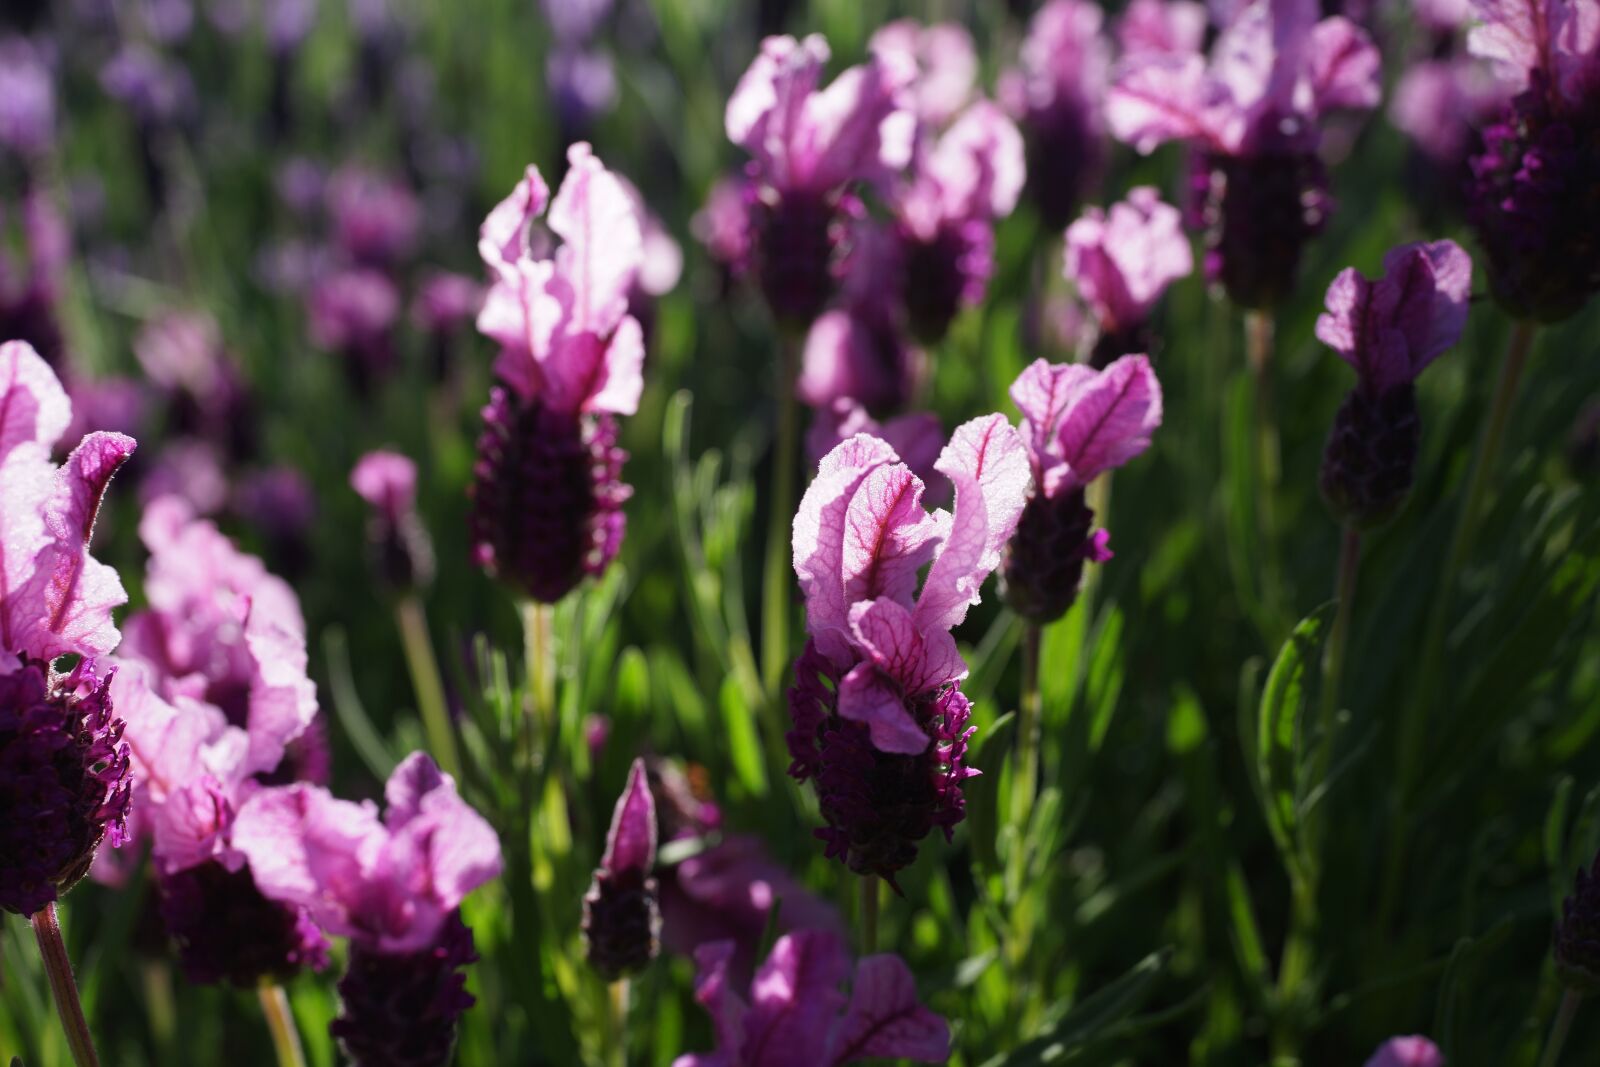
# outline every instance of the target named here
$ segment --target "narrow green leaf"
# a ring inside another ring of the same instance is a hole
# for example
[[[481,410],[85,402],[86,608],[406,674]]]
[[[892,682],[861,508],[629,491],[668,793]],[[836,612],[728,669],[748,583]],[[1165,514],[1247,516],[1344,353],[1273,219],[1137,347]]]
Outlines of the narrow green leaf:
[[[1171,949],[1164,949],[1146,957],[1127,973],[1074,1004],[1036,1036],[1014,1050],[986,1061],[983,1067],[1030,1067],[1059,1062],[1133,1014],[1146,1002],[1164,973],[1171,957]]]
[[[1311,705],[1310,687],[1313,683],[1319,654],[1331,613],[1331,605],[1325,605],[1295,626],[1268,675],[1259,710],[1255,757],[1263,793],[1263,813],[1293,879],[1303,878],[1304,866],[1300,846],[1299,800],[1304,791],[1301,770],[1306,755],[1304,718]]]
[[[726,732],[730,758],[739,781],[754,798],[765,798],[769,788],[762,751],[756,730],[754,712],[745,704],[741,688],[734,676],[730,675],[723,680],[719,703],[723,725]]]

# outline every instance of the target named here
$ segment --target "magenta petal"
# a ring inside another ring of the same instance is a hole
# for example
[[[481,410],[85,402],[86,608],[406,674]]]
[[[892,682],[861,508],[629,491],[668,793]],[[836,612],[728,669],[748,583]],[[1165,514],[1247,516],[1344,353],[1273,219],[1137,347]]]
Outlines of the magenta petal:
[[[0,464],[20,444],[32,442],[49,450],[68,427],[71,411],[67,395],[52,369],[25,341],[9,341],[0,346]]]
[[[1117,359],[1079,392],[1064,414],[1056,437],[1060,455],[1068,463],[1074,484],[1085,485],[1104,470],[1119,466],[1148,449],[1153,431],[1162,420],[1162,398],[1159,384],[1146,356],[1134,355]]]
[[[880,670],[897,683],[899,691],[910,697],[924,695],[966,677],[967,670],[951,635],[942,628],[919,633],[911,613],[903,605],[887,598],[854,604],[851,614],[851,624],[856,640]]]
[[[744,1042],[747,1006],[735,991],[730,988],[730,970],[737,947],[732,940],[724,940],[701,944],[694,953],[697,969],[694,996],[711,1017],[716,1034],[718,1053],[706,1062],[736,1063]]]
[[[909,606],[915,591],[918,571],[930,560],[937,545],[938,526],[922,506],[923,483],[902,463],[877,467],[859,484],[846,509],[842,561],[842,574],[846,602],[853,604],[883,596]]]
[[[601,863],[603,869],[611,873],[633,870],[648,874],[655,865],[657,826],[654,800],[643,759],[635,759],[630,769],[626,786],[615,807]]]
[[[409,510],[415,501],[417,476],[415,463],[407,457],[393,451],[377,450],[364,454],[352,470],[350,480],[352,487],[370,506],[392,517],[398,516]]]
[[[770,1067],[812,1067],[827,1062],[836,1017],[846,1001],[840,989],[849,975],[850,963],[847,949],[835,934],[817,931],[800,931],[780,937],[752,982],[750,1011],[747,1016],[742,1062]]]
[[[374,807],[337,800],[318,787],[297,785],[260,790],[241,805],[233,823],[232,844],[247,857],[257,887],[269,898],[309,908],[320,927],[337,937],[357,934],[364,902],[362,868],[382,845],[384,830]]]
[[[504,277],[526,249],[528,227],[531,221],[543,213],[549,200],[549,190],[537,167],[530,164],[512,192],[491,211],[480,228],[479,252],[489,270]]]
[[[577,143],[568,149],[569,170],[549,208],[548,225],[565,242],[556,252],[557,270],[572,287],[573,301],[566,329],[575,332],[589,331],[606,337],[617,326],[626,310],[628,292],[637,276],[642,262],[642,238],[637,211],[624,186],[596,159],[587,143]]]
[[[950,1033],[947,1021],[918,1002],[914,980],[903,959],[893,954],[879,954],[862,959],[857,968],[848,1009],[836,1039],[833,1064],[842,1064],[867,1058],[909,1059],[917,1062],[944,1063],[950,1055]]]
[[[956,429],[935,467],[955,486],[955,501],[949,536],[929,571],[915,609],[916,627],[923,632],[950,630],[964,619],[969,605],[978,602],[981,584],[999,563],[1001,549],[1013,534],[1032,481],[1027,451],[1018,432],[999,413],[969,421]]]
[[[817,475],[804,494],[794,519],[792,545],[795,570],[805,595],[808,628],[814,638],[829,630],[848,633],[848,603],[845,596],[844,546],[847,535],[847,514],[857,489],[873,470],[898,459],[890,445],[870,434],[858,434],[834,448],[820,463]]]
[[[1317,110],[1324,112],[1335,109],[1370,109],[1376,107],[1381,97],[1381,56],[1365,31],[1345,18],[1336,16],[1322,20],[1316,25],[1310,38],[1311,76]]]
[[[1420,1036],[1394,1037],[1384,1043],[1364,1067],[1443,1067],[1444,1058],[1437,1046],[1428,1038]]]
[[[929,739],[907,710],[903,693],[890,677],[871,662],[863,662],[854,667],[842,680],[838,689],[837,712],[841,718],[866,724],[873,747],[882,752],[909,755],[914,755],[927,750]]]

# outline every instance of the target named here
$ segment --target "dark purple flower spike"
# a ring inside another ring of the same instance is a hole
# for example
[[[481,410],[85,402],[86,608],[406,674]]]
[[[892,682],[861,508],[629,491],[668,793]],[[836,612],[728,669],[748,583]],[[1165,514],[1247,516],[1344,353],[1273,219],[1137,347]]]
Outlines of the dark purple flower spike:
[[[1403,503],[1411,488],[1420,442],[1420,422],[1413,383],[1424,368],[1459,339],[1467,317],[1472,275],[1472,260],[1458,245],[1448,240],[1394,248],[1385,258],[1385,276],[1371,283],[1352,268],[1341,272],[1327,291],[1327,312],[1318,318],[1316,335],[1356,369],[1359,382],[1340,406],[1324,452],[1320,480],[1323,496],[1337,517],[1362,529],[1383,523]]]
[[[1563,900],[1561,917],[1555,928],[1554,951],[1557,974],[1565,985],[1585,995],[1600,993],[1600,857],[1597,857],[1590,869],[1577,871],[1573,892]]]
[[[583,901],[582,929],[589,965],[611,982],[643,969],[658,954],[661,923],[658,884],[653,872],[656,859],[657,831],[655,804],[644,761],[637,758],[631,766],[626,787],[615,808],[604,853]]]

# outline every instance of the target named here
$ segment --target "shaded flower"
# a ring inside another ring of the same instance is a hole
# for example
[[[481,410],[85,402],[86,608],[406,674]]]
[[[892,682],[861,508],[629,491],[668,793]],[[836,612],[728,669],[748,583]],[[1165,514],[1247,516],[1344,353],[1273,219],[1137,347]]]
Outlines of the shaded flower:
[[[1327,290],[1326,311],[1316,322],[1316,336],[1356,370],[1359,383],[1341,405],[1325,448],[1320,478],[1323,496],[1338,518],[1362,526],[1377,525],[1391,516],[1410,492],[1420,440],[1420,426],[1413,383],[1423,369],[1459,339],[1467,316],[1473,262],[1457,244],[1447,241],[1399,246],[1385,255],[1385,276],[1371,283],[1351,267],[1341,272]]]
[[[696,999],[713,1019],[717,1050],[710,1054],[685,1054],[674,1060],[674,1067],[825,1067],[871,1058],[908,1059],[918,1062],[943,1063],[951,1054],[948,1023],[918,1002],[913,975],[902,959],[892,953],[867,956],[854,965],[838,935],[822,931],[800,931],[780,937],[750,986],[748,1004],[731,985],[730,965],[734,949],[732,942],[714,942],[697,949]],[[848,999],[841,987],[851,984]]]
[[[633,761],[624,791],[616,803],[602,858],[583,900],[582,930],[588,963],[609,982],[644,969],[657,954],[662,920],[659,903],[659,884],[652,873],[656,863],[657,827],[655,804],[643,759]]]
[[[1058,231],[1073,217],[1084,194],[1100,179],[1107,153],[1102,109],[1110,65],[1110,48],[1102,33],[1103,14],[1099,5],[1083,0],[1050,0],[1032,17],[1016,69],[1007,73],[1000,86],[1000,98],[1022,129],[1027,143],[1027,191],[1047,228]]]
[[[1440,1051],[1432,1041],[1423,1036],[1394,1037],[1385,1042],[1367,1062],[1364,1067],[1443,1067],[1445,1061]]]
[[[916,475],[924,481],[929,496],[944,495],[934,493],[935,485],[947,491],[949,483],[933,469],[946,440],[939,418],[931,412],[914,412],[880,421],[872,417],[862,405],[845,395],[818,410],[805,440],[811,463],[816,464],[839,444],[858,434],[867,434],[885,441]]]
[[[1600,856],[1588,871],[1580,869],[1576,872],[1574,891],[1562,901],[1561,914],[1554,934],[1554,955],[1557,974],[1567,987],[1588,996],[1600,991]]]
[[[1065,272],[1098,320],[1099,333],[1090,363],[1101,369],[1120,356],[1149,350],[1147,324],[1151,309],[1170,284],[1193,271],[1193,258],[1178,209],[1162,202],[1155,188],[1143,186],[1131,189],[1126,200],[1113,205],[1107,213],[1092,207],[1066,230]]]
[[[628,295],[641,269],[642,241],[637,214],[624,189],[582,143],[569,150],[569,171],[550,207],[547,225],[564,242],[549,259],[534,256],[529,230],[549,199],[547,188],[535,167],[482,224],[479,250],[495,279],[478,318],[478,328],[502,346],[494,368],[499,381],[485,410],[472,491],[471,533],[477,562],[516,589],[545,603],[558,601],[587,574],[599,575],[618,553],[626,522],[621,508],[631,491],[619,478],[626,455],[616,444],[616,416],[633,414],[642,390],[643,335],[639,322],[628,313]]]
[[[361,166],[347,165],[337,170],[327,181],[324,194],[337,245],[352,262],[360,266],[381,268],[392,267],[406,257],[415,247],[421,224],[421,208],[415,193],[401,180]]]
[[[52,71],[39,47],[25,37],[10,36],[0,40],[0,145],[24,157],[36,157],[54,144],[55,96]]]
[[[385,788],[386,809],[381,820],[374,805],[337,800],[321,788],[299,785],[260,790],[240,807],[232,836],[267,897],[308,909],[322,930],[350,939],[349,965],[339,984],[341,1013],[329,1028],[350,1059],[362,1067],[389,1065],[437,1067],[449,1061],[458,1018],[473,1002],[461,969],[476,959],[471,934],[460,918],[460,904],[470,892],[501,873],[500,847],[493,829],[456,794],[454,782],[423,753],[412,753],[393,771]]]
[[[416,509],[416,467],[411,459],[394,452],[380,450],[364,454],[353,469],[350,478],[351,486],[371,508],[367,529],[368,552],[375,572],[384,586],[392,592],[401,593],[430,585],[434,571],[434,556],[431,541]]]
[[[1020,616],[1034,623],[1049,622],[1065,613],[1076,597],[1085,561],[1103,562],[1111,558],[1107,531],[1091,529],[1093,514],[1086,502],[1085,489],[1099,474],[1122,465],[1144,452],[1163,416],[1162,389],[1145,355],[1119,357],[1102,371],[1082,364],[1052,364],[1040,358],[1023,371],[1011,388],[1011,397],[1023,415],[1022,435],[1032,473],[1033,488],[1002,562],[1002,585],[1007,601]]]
[[[797,681],[791,691],[790,774],[814,781],[827,827],[817,831],[829,851],[859,873],[878,874],[889,880],[915,857],[917,844],[936,824],[949,832],[964,815],[960,784],[972,773],[964,764],[969,706],[958,685],[967,672],[950,631],[963,618],[1016,526],[1028,485],[1027,458],[1021,439],[1002,417],[995,414],[960,426],[934,467],[955,484],[955,511],[928,513],[922,505],[923,484],[883,440],[859,434],[827,454],[801,503],[794,522],[794,566],[805,596],[809,642],[796,665]],[[918,594],[918,571],[929,566]]]
[[[256,450],[255,421],[248,385],[242,372],[228,352],[215,319],[203,311],[169,310],[150,320],[134,338],[134,352],[146,377],[166,394],[167,417],[172,431],[180,435],[194,435],[237,459],[249,456]],[[194,498],[200,494],[175,489]]]
[[[840,214],[852,209],[845,201],[856,184],[884,182],[909,161],[913,128],[910,114],[899,109],[894,78],[878,57],[843,72],[825,89],[819,88],[822,70],[831,53],[822,37],[814,35],[798,41],[791,37],[768,37],[728,101],[724,125],[731,140],[752,155],[749,173],[757,191],[753,215],[755,270],[770,308],[779,320],[804,325],[816,316],[833,290],[835,261],[844,236]]]
[[[702,208],[691,220],[691,228],[694,235],[705,247],[712,259],[731,275],[741,274],[747,267],[753,244],[752,214],[756,192],[750,181],[742,176],[724,176],[713,185]]]
[[[465,275],[435,270],[424,277],[413,300],[410,313],[413,324],[419,329],[430,334],[448,334],[473,321],[481,308],[484,298],[484,290],[477,280]]]
[[[103,839],[115,847],[124,843],[131,791],[128,751],[109,691],[110,676],[100,677],[94,658],[111,653],[120,639],[111,612],[128,599],[116,573],[87,553],[98,510],[111,478],[134,451],[134,440],[111,432],[86,435],[59,469],[49,452],[72,418],[68,397],[44,359],[22,342],[0,344],[0,908],[28,917],[56,899],[86,874]],[[81,657],[70,673],[58,673],[53,662],[64,654]]]
[[[1318,7],[1314,0],[1255,0],[1241,10],[1216,41],[1209,61],[1200,54],[1139,52],[1122,59],[1107,99],[1107,120],[1114,135],[1146,153],[1170,139],[1189,143],[1192,153],[1192,221],[1207,234],[1207,274],[1241,307],[1274,306],[1291,290],[1303,245],[1322,228],[1329,209],[1325,171],[1317,156],[1323,117],[1336,109],[1373,109],[1380,95],[1378,52],[1361,28],[1338,16],[1317,21]]]

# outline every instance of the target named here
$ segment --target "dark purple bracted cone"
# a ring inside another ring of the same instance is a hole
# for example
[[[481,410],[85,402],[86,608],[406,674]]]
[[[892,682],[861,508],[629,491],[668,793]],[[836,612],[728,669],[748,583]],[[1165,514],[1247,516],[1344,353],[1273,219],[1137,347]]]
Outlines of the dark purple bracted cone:
[[[1554,954],[1558,977],[1570,988],[1586,995],[1600,994],[1600,856],[1589,871],[1577,870],[1574,892],[1562,902],[1562,915],[1555,929]]]
[[[1108,559],[1103,531],[1092,531],[1093,511],[1087,505],[1083,488],[1048,496],[1035,492],[1024,508],[1016,531],[1004,552],[1000,569],[1002,593],[1008,605],[1027,621],[1042,624],[1062,617],[1078,597],[1085,561]]]
[[[1319,484],[1325,501],[1338,519],[1364,529],[1379,525],[1391,518],[1408,496],[1412,486],[1420,445],[1421,424],[1413,385],[1405,382],[1378,393],[1362,385],[1351,391],[1338,410],[1323,455]]]
[[[413,512],[393,517],[381,514],[370,515],[367,526],[367,549],[373,572],[387,589],[396,592],[406,592],[431,585],[434,574],[434,558],[431,541],[419,518]]]
[[[1514,316],[1556,323],[1576,313],[1600,287],[1600,95],[1577,112],[1562,114],[1552,109],[1542,74],[1534,73],[1531,87],[1508,104],[1500,120],[1483,131],[1484,151],[1471,159],[1467,209],[1487,256],[1492,292]]]
[[[1222,286],[1231,300],[1240,307],[1258,309],[1275,307],[1293,291],[1304,246],[1323,229],[1331,206],[1325,167],[1313,153],[1288,151],[1235,157],[1197,150],[1191,165],[1190,227],[1204,234],[1207,280]]]
[[[469,521],[476,560],[501,579],[541,603],[556,603],[587,575],[600,575],[618,552],[626,525],[622,506],[632,491],[620,479],[626,453],[616,445],[617,427],[613,417],[557,413],[536,402],[521,406],[507,388],[496,386],[483,413],[485,425],[478,443]]]
[[[658,883],[653,876],[658,835],[655,803],[645,762],[637,758],[631,767],[628,782],[615,807],[602,859],[583,901],[582,929],[588,962],[607,980],[614,980],[643,969],[658,954],[661,924]]]
[[[1027,193],[1038,211],[1044,228],[1058,233],[1068,225],[1077,214],[1084,192],[1102,173],[1106,154],[1104,135],[1093,123],[1092,110],[1081,101],[1059,97],[1047,107],[1032,109],[1021,119],[1027,146]]]
[[[903,301],[911,333],[921,344],[934,345],[942,340],[955,316],[963,306],[980,301],[992,269],[993,231],[983,219],[965,219],[942,224],[931,241],[921,241],[904,231],[901,236],[903,252]]]
[[[242,988],[253,987],[264,978],[280,981],[292,978],[304,967],[319,971],[328,965],[328,943],[303,909],[268,899],[258,889],[247,865],[232,872],[214,860],[159,877],[160,915],[175,944],[187,979],[203,985],[225,981]]]
[[[768,189],[766,199],[758,199],[753,206],[753,219],[757,234],[755,254],[758,281],[772,314],[780,321],[803,328],[819,315],[837,287],[835,267],[843,244],[853,198],[803,193],[778,194]]]
[[[342,1009],[328,1029],[355,1067],[442,1067],[451,1060],[459,1017],[476,1002],[466,990],[464,968],[477,960],[472,934],[456,910],[444,921],[432,947],[404,955],[382,953],[352,940],[347,972],[337,985]]]
[[[872,744],[867,725],[843,719],[835,713],[838,682],[828,661],[810,641],[796,664],[796,682],[788,694],[793,727],[786,736],[793,762],[788,773],[800,781],[813,778],[825,827],[814,831],[826,844],[829,858],[841,858],[854,873],[879,875],[899,892],[895,874],[914,862],[920,841],[937,826],[950,837],[966,811],[961,784],[971,773],[964,763],[969,736],[970,704],[955,685],[914,702],[909,709],[932,742],[924,752],[914,755],[885,754]]]
[[[100,680],[87,659],[64,677],[37,660],[23,660],[20,666],[0,676],[0,908],[29,917],[68,891],[88,870],[101,842],[108,837],[115,846],[124,840],[131,793],[130,754],[122,738],[125,723],[115,716],[110,693],[110,674]]]

